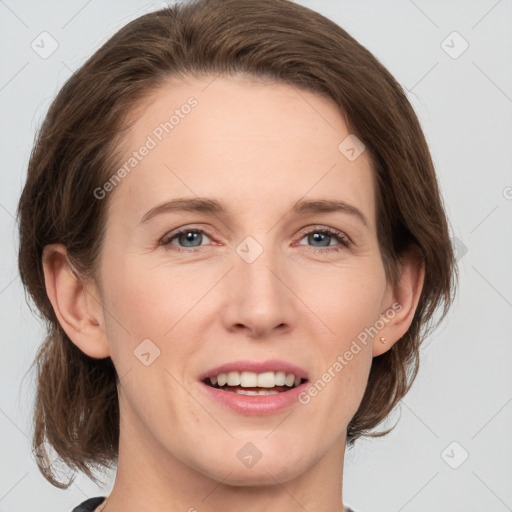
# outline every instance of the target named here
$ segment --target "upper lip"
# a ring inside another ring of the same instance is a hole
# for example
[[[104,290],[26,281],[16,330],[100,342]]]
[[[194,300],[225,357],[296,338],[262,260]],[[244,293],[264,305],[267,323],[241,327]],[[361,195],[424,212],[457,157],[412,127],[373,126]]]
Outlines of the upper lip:
[[[308,374],[306,370],[294,364],[281,360],[273,359],[264,361],[242,360],[229,362],[216,367],[209,370],[200,375],[199,380],[204,380],[210,377],[215,377],[222,373],[227,373],[236,371],[240,372],[245,371],[253,372],[258,374],[271,371],[275,372],[282,371],[288,374],[293,374],[301,379],[308,380]]]

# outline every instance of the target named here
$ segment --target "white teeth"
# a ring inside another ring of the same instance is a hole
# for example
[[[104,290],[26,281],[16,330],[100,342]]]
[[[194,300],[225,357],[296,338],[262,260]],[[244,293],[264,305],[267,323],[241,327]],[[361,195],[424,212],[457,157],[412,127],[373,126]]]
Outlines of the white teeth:
[[[282,371],[274,372],[270,371],[257,374],[257,373],[246,371],[239,372],[234,371],[226,373],[221,373],[215,377],[210,377],[210,381],[212,385],[218,384],[219,387],[227,386],[239,386],[247,388],[259,387],[262,388],[272,388],[276,386],[285,386],[291,387],[300,385],[302,379],[291,373],[287,374]]]
[[[275,382],[276,386],[281,386],[285,385],[286,376],[285,372],[279,371],[275,373]]]
[[[270,390],[263,389],[263,390],[256,391],[239,389],[235,391],[235,392],[242,395],[252,396],[263,395],[268,395],[279,394],[279,392],[278,391]]]
[[[260,387],[267,388],[271,388],[275,386],[275,373],[273,372],[266,372],[257,375],[257,386]]]
[[[239,386],[240,384],[240,373],[235,371],[233,371],[228,373],[227,378],[227,384],[230,386]]]
[[[240,389],[235,391],[236,393],[249,396],[257,396],[258,394],[258,392],[250,390],[246,390]]]
[[[240,373],[240,385],[243,387],[257,387],[257,385],[258,375],[252,372],[244,371]]]

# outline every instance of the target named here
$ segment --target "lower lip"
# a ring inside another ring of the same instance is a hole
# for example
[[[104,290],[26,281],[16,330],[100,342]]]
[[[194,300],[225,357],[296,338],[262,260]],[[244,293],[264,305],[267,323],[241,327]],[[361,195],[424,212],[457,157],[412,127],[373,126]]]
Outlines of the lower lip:
[[[248,415],[268,415],[282,410],[298,402],[298,396],[306,387],[308,383],[305,382],[294,388],[277,394],[251,396],[239,394],[235,392],[227,391],[212,387],[200,381],[200,384],[207,394],[222,405],[231,409],[238,413]]]

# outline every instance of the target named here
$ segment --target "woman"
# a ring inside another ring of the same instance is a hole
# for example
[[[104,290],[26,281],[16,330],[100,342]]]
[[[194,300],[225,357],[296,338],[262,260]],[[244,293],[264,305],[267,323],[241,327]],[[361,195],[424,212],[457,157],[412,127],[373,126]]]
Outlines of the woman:
[[[442,321],[454,297],[456,270],[445,214],[430,154],[417,117],[398,83],[367,50],[328,18],[287,0],[203,0],[144,15],[122,28],[67,81],[50,108],[34,148],[18,210],[20,231],[19,264],[21,279],[48,323],[48,335],[36,358],[38,378],[33,445],[42,453],[47,443],[67,465],[95,479],[92,468],[118,467],[112,494],[84,501],[74,511],[197,510],[344,510],[342,491],[344,451],[360,437],[386,435],[375,430],[408,391],[418,371],[419,350],[440,305]],[[47,458],[37,462],[42,473],[53,485],[63,488]]]

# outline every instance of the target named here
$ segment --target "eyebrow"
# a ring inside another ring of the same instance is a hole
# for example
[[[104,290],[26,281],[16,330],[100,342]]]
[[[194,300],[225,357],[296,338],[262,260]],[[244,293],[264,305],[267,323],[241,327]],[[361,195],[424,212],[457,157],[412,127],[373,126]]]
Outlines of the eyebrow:
[[[141,220],[141,224],[146,222],[158,215],[174,211],[181,211],[198,212],[216,214],[226,214],[229,210],[228,206],[224,203],[215,199],[195,197],[197,198],[179,198],[168,201],[157,206],[145,213]],[[351,215],[358,219],[367,227],[370,225],[365,215],[358,208],[343,201],[337,200],[317,199],[315,200],[298,200],[292,207],[291,211],[296,214],[321,213],[340,212]]]

